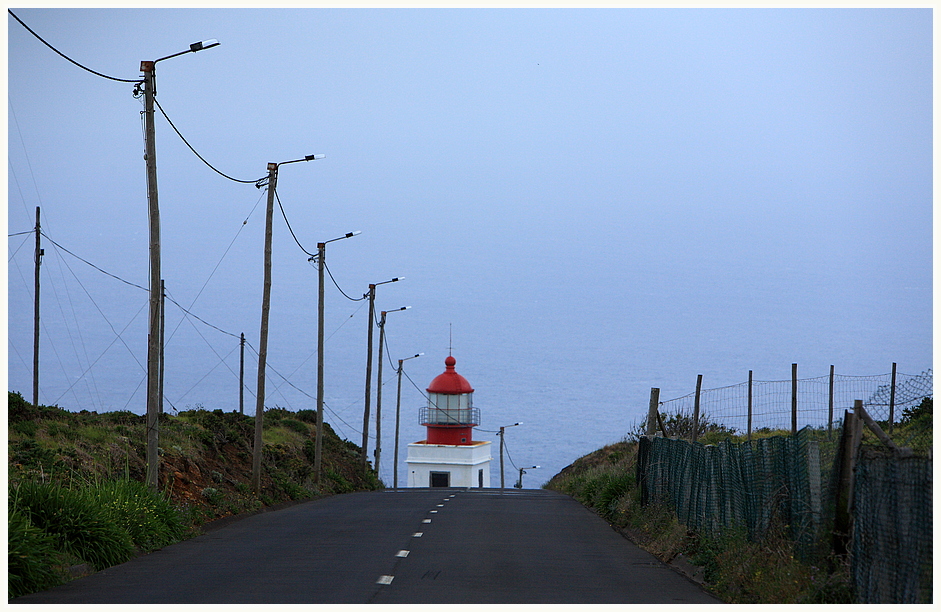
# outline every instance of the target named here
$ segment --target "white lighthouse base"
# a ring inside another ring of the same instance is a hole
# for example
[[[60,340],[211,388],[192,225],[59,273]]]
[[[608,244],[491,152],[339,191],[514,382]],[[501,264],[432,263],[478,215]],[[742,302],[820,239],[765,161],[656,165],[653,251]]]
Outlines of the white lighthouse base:
[[[408,469],[408,487],[447,487],[480,488],[490,487],[491,441],[481,441],[466,445],[429,444],[422,441],[409,444],[406,462]]]

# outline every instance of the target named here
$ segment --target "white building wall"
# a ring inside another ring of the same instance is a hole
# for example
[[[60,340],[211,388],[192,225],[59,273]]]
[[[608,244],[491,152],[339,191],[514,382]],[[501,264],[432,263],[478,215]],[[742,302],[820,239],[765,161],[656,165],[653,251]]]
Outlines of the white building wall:
[[[490,479],[491,441],[482,441],[467,445],[443,445],[420,442],[409,444],[406,462],[408,469],[407,487],[431,487],[432,473],[447,473],[450,487],[478,488],[482,482],[484,487],[489,487]]]

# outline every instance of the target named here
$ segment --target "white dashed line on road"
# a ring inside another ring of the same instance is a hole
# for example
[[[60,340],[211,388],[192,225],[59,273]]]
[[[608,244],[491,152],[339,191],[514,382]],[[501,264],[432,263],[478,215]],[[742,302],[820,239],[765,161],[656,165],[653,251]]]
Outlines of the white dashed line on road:
[[[386,585],[391,584],[394,578],[394,576],[388,575],[381,575],[377,581],[377,584],[382,584]]]
[[[404,558],[408,556],[410,551],[406,550],[401,550],[395,555],[398,557]]]

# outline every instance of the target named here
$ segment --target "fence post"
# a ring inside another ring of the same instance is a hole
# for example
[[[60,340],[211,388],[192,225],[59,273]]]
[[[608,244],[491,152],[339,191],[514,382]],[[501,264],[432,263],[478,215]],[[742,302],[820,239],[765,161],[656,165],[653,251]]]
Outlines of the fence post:
[[[658,417],[659,396],[660,388],[651,388],[649,405],[645,435],[650,436],[655,435]]]
[[[834,365],[830,365],[829,384],[828,422],[828,440],[832,438],[833,408],[834,410]]]
[[[747,411],[748,409],[747,420],[747,440],[751,442],[752,434],[753,399],[753,371],[749,369],[748,376],[748,404]]]
[[[889,434],[893,433],[894,419],[895,396],[896,390],[896,377],[897,365],[894,361],[892,364],[891,377],[890,399],[889,412],[889,422],[888,426],[889,430]]]
[[[848,553],[849,536],[851,532],[852,518],[851,512],[853,471],[855,460],[855,437],[857,417],[855,413],[845,409],[838,451],[839,463],[839,474],[835,496],[835,502],[832,546],[835,553],[842,556]]]
[[[791,434],[797,434],[797,363],[792,363],[792,389],[791,412]]]
[[[641,506],[647,506],[649,498],[649,490],[647,480],[650,456],[652,442],[650,438],[643,436],[639,438],[638,443],[636,469],[636,481],[640,490],[641,498]]]
[[[696,442],[698,437],[698,433],[700,410],[701,384],[702,384],[702,374],[698,375],[695,395],[694,408],[693,429],[691,437],[691,442]]]

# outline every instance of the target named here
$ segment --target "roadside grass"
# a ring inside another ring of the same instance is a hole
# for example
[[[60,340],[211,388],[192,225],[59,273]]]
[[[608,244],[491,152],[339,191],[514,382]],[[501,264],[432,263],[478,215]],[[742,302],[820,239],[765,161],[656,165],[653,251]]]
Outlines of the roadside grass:
[[[261,492],[253,493],[250,486],[255,417],[197,406],[174,415],[162,414],[159,419],[161,468],[158,492],[144,485],[146,470],[146,418],[127,411],[99,413],[85,411],[71,412],[56,406],[33,406],[17,392],[8,392],[8,593],[10,598],[49,588],[70,579],[69,567],[85,563],[98,570],[168,545],[195,534],[204,522],[293,500],[384,487],[372,470],[361,470],[358,445],[340,437],[324,422],[323,453],[323,480],[318,487],[313,470],[316,411],[291,412],[280,408],[265,410]]]
[[[702,567],[707,589],[727,603],[854,603],[848,567],[834,557],[824,559],[817,565],[806,564],[796,557],[793,543],[784,534],[783,529],[774,530],[759,542],[750,541],[743,531],[731,531],[712,538],[689,531],[668,507],[654,502],[642,507],[635,476],[637,443],[626,440],[607,446],[579,459],[543,486],[569,495],[593,510],[637,544],[667,564],[681,554],[693,563]]]

